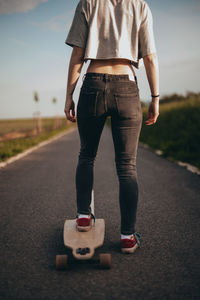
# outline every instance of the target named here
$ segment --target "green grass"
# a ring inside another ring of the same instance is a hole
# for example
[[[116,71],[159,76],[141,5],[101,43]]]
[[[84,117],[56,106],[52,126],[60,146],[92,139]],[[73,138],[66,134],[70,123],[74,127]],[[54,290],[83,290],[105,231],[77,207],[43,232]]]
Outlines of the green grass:
[[[144,124],[147,115],[148,105],[142,105],[143,109],[143,124],[140,136],[140,141],[148,145],[152,148],[162,150],[164,157],[171,157],[172,159],[190,163],[200,168],[200,94],[190,93],[186,97],[175,94],[171,96],[167,96],[160,101],[160,113],[156,124],[148,126]],[[43,128],[46,128],[44,132],[35,137],[22,138],[0,142],[0,161],[3,161],[10,157],[19,153],[45,140],[74,125],[72,124],[67,125],[63,123],[61,128],[56,130],[51,129],[54,121],[51,117],[46,119],[42,119],[43,124]],[[0,121],[0,135],[12,131],[13,129],[21,131],[34,128],[33,120],[29,119],[23,120],[10,120]],[[110,117],[107,120],[107,125],[110,126]]]
[[[185,99],[185,101],[178,101],[174,98],[174,102],[161,102],[160,107],[160,113],[155,125],[147,126],[144,123],[141,131],[140,140],[155,149],[159,149],[163,151],[163,156],[168,157],[185,162],[192,164],[200,168],[200,116],[200,97],[196,97],[189,99]],[[148,107],[143,108],[144,118],[145,122]]]
[[[72,124],[65,125],[60,128],[55,130],[47,131],[43,132],[37,136],[22,138],[0,142],[0,161],[4,161],[9,158],[28,149],[29,148],[34,146],[41,142],[50,138],[72,127],[73,126],[74,128],[74,124],[70,123]]]
[[[167,96],[160,101],[160,113],[156,123],[153,125],[148,126],[144,124],[147,115],[148,105],[143,106],[143,123],[139,141],[149,145],[152,149],[161,149],[164,157],[170,157],[171,159],[178,160],[192,164],[199,168],[200,168],[200,94],[190,93],[185,96],[186,97],[175,94],[170,96]],[[110,119],[106,124],[110,125]]]

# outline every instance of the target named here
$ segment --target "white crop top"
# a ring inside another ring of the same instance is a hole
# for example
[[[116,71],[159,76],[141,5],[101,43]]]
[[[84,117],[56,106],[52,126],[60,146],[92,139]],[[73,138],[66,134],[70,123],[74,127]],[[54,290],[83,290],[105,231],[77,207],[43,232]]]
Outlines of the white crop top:
[[[156,53],[156,49],[153,28],[153,17],[149,5],[143,0],[80,0],[76,7],[75,13],[73,19],[68,35],[64,42],[70,46],[77,46],[85,49],[84,59],[85,63],[89,59],[97,59],[124,58],[130,60],[133,65],[138,69],[144,64],[140,59],[149,54]]]

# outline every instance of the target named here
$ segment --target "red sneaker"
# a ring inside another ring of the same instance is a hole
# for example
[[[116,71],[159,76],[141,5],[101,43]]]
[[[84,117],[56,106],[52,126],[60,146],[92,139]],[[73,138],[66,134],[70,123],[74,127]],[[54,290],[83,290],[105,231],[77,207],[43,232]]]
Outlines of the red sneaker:
[[[130,239],[120,239],[121,249],[122,252],[125,253],[133,253],[139,246],[140,248],[140,243],[139,238],[140,240],[140,234],[138,233],[134,233],[131,237]]]
[[[89,231],[91,229],[92,225],[92,217],[91,214],[89,218],[78,218],[78,217],[77,215],[76,221],[77,229],[80,231]]]

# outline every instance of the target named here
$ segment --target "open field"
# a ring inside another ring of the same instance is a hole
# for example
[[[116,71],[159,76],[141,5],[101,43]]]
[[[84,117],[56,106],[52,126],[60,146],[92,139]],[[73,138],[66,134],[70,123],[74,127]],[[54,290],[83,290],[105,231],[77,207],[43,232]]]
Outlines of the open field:
[[[36,120],[30,119],[5,120],[0,120],[0,161],[4,161],[9,158],[31,147],[36,145],[41,142],[48,139],[61,132],[75,125],[67,122],[65,118],[58,119],[50,118],[41,119],[42,123],[42,129],[39,133],[37,129],[37,124]]]
[[[0,120],[0,137],[1,137],[7,134],[15,132],[26,133],[33,130],[37,127],[37,120],[36,118],[30,119],[31,118],[27,119],[16,119]],[[54,127],[56,122],[59,123],[58,126],[59,127],[63,126],[66,122],[66,119],[64,118],[60,118],[56,120],[55,118],[42,118],[42,127],[45,131],[50,130]]]

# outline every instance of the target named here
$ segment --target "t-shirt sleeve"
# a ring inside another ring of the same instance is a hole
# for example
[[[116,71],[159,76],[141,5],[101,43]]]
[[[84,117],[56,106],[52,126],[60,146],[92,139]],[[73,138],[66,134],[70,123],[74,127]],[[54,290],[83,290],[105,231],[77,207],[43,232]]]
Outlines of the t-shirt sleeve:
[[[86,46],[87,39],[88,33],[88,26],[87,21],[85,17],[84,11],[82,9],[82,1],[80,0],[76,8],[74,16],[69,32],[65,41],[65,45],[66,44],[72,47],[75,46],[77,46],[81,48],[85,48]]]
[[[138,57],[139,59],[149,54],[152,54],[157,52],[155,44],[155,41],[153,27],[153,19],[151,11],[149,5],[145,2],[144,1],[143,16],[142,21],[140,25],[139,32],[139,46]]]

